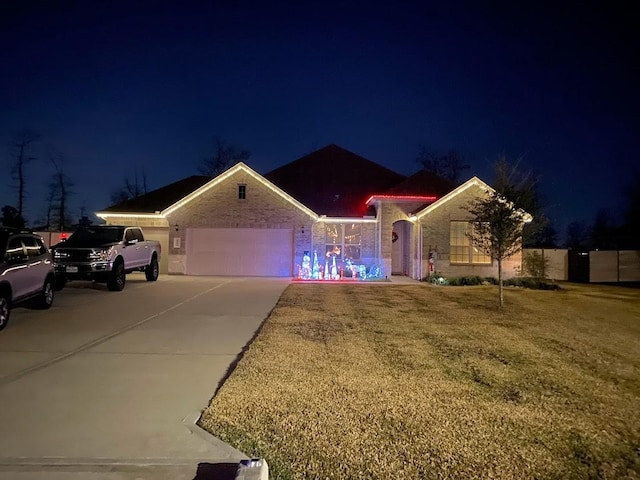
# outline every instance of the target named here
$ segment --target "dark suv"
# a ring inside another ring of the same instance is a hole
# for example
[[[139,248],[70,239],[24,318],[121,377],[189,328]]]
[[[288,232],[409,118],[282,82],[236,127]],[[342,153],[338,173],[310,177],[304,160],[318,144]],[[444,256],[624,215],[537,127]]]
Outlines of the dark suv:
[[[0,227],[0,330],[7,326],[11,308],[17,304],[29,301],[37,308],[46,309],[52,305],[53,299],[54,270],[51,256],[41,237],[32,233],[17,230],[4,227]]]

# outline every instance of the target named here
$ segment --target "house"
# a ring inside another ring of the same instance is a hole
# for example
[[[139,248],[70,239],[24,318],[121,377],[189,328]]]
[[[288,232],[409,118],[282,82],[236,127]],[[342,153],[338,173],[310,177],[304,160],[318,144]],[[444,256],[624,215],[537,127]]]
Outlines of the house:
[[[490,258],[470,245],[466,234],[471,217],[465,208],[470,200],[486,194],[491,188],[475,176],[459,186],[425,171],[407,177],[335,145],[329,145],[263,175],[241,162],[216,177],[193,176],[95,213],[109,224],[141,225],[149,238],[160,240],[162,247],[161,271],[171,274],[200,275],[278,276],[316,279],[358,279],[400,274],[421,280],[436,271],[446,276],[472,275],[497,276],[497,266]],[[503,263],[504,274],[513,276],[520,263],[519,255]]]

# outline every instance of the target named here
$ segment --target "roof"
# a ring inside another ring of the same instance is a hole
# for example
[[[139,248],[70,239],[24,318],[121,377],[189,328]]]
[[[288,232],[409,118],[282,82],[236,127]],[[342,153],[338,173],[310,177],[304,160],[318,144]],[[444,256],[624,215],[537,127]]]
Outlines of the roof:
[[[331,144],[271,171],[263,176],[318,214],[333,217],[360,217],[370,213],[365,202],[372,193],[383,192],[406,179],[405,176],[378,164],[336,145]]]
[[[404,195],[431,195],[439,198],[445,195],[457,187],[455,183],[449,180],[439,176],[431,172],[421,169],[400,183],[389,189],[385,194]]]
[[[169,207],[196,190],[211,180],[211,177],[194,175],[165,186],[133,199],[128,200],[108,207],[102,210],[103,212],[136,213],[153,213],[161,211]]]
[[[331,144],[273,170],[261,177],[241,162],[216,178],[194,175],[152,191],[144,195],[105,208],[99,213],[121,213],[153,214],[178,207],[190,198],[207,190],[237,168],[244,168],[267,182],[269,188],[277,187],[278,191],[299,208],[330,217],[361,217],[375,214],[374,208],[367,205],[367,201],[372,195],[407,196],[433,196],[440,198],[454,189],[455,185],[447,180],[422,170],[409,177],[405,176],[336,145]]]

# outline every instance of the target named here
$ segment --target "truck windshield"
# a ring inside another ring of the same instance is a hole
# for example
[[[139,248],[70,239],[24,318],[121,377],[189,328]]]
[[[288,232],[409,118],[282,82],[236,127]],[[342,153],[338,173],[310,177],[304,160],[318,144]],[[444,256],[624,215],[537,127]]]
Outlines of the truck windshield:
[[[125,227],[107,227],[93,228],[89,227],[80,229],[73,233],[66,242],[66,244],[85,243],[88,241],[95,245],[111,243],[116,243],[122,240]]]

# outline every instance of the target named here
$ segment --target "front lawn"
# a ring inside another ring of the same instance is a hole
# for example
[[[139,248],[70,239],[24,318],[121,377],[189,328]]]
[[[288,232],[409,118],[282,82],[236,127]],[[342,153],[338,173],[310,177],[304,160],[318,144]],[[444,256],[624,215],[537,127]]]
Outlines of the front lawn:
[[[505,290],[505,309],[497,309],[497,286],[439,287],[428,285],[397,285],[293,284],[287,289],[249,350],[203,414],[200,425],[247,454],[267,458],[273,479],[373,479],[488,478],[511,479],[534,478],[640,478],[640,291],[615,287],[567,285],[560,291]]]

